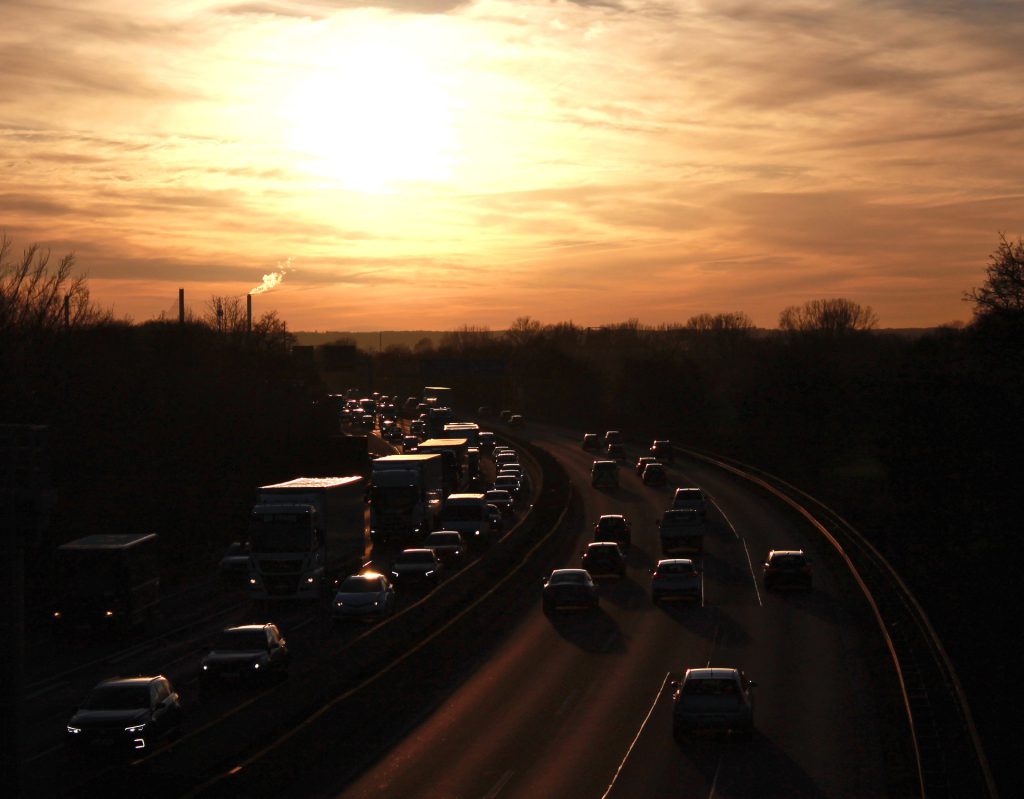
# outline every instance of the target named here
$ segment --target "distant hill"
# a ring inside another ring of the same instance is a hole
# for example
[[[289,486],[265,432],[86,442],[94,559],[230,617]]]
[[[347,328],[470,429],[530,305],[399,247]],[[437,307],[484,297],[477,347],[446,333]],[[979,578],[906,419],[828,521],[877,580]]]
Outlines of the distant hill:
[[[318,332],[292,331],[299,345],[318,345],[334,343],[339,340],[354,341],[358,349],[370,352],[386,349],[390,346],[405,346],[412,348],[424,338],[429,338],[434,346],[438,345],[446,331],[404,331],[357,332],[335,331]]]

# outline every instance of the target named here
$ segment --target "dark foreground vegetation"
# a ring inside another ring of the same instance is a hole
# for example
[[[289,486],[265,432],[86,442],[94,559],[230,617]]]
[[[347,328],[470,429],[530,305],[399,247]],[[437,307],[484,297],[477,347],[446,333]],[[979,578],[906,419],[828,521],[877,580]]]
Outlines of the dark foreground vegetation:
[[[434,342],[358,355],[349,371],[325,375],[327,381],[409,396],[426,384],[452,385],[463,407],[512,408],[531,421],[549,420],[583,432],[619,428],[633,441],[656,438],[737,458],[781,476],[836,508],[881,550],[916,593],[957,665],[999,778],[1010,770],[995,733],[1007,711],[999,698],[1016,680],[1005,645],[1016,629],[1012,602],[1024,492],[1020,491],[1021,423],[1024,399],[1024,245],[1003,240],[993,255],[984,286],[966,293],[976,312],[974,323],[912,337],[876,332],[872,311],[845,300],[825,300],[783,310],[778,331],[756,331],[743,313],[698,316],[683,325],[649,328],[633,322],[592,329],[520,318],[504,333],[464,327]],[[51,268],[35,249],[15,259],[5,239],[0,256],[0,422],[49,425],[50,466],[57,499],[46,533],[27,551],[30,610],[45,591],[53,546],[88,533],[154,531],[162,536],[167,584],[212,567],[218,553],[242,532],[255,485],[300,474],[330,473],[331,417],[313,409],[324,388],[317,374],[290,354],[291,338],[282,322],[269,313],[248,332],[236,304],[213,301],[207,319],[123,323],[91,306],[85,282],[72,276],[73,259]]]

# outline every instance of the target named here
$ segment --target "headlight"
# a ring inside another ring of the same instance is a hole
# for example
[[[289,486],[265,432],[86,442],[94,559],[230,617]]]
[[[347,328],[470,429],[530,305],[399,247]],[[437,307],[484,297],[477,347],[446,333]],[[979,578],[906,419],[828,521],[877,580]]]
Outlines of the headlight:
[[[308,584],[313,584],[315,578],[312,576],[306,578],[307,585]]]
[[[115,615],[113,610],[107,610],[105,611],[105,615],[108,619],[109,618],[113,617]]]
[[[202,670],[204,671],[208,671],[209,669],[209,665],[205,663],[203,664],[202,665]]]
[[[125,732],[133,734],[138,734],[144,731],[146,724],[145,723],[133,726],[125,727]]]
[[[378,600],[377,600],[373,602],[373,607],[377,607],[380,605],[380,601]]]
[[[68,734],[76,735],[82,732],[82,729],[80,728],[69,725],[68,724],[66,728]]]
[[[430,570],[425,573],[425,576],[429,576],[434,574],[434,570]]]
[[[253,663],[253,667],[255,670],[259,670],[261,665],[260,662],[256,661],[258,662]]]
[[[254,577],[250,577],[249,581],[250,585],[255,586],[257,583],[257,579]]]

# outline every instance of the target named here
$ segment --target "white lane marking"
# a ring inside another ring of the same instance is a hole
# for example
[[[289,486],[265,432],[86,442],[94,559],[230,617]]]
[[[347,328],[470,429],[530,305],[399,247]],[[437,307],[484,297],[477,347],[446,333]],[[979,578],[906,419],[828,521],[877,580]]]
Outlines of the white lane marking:
[[[741,539],[747,559],[755,591],[759,606],[763,607],[763,604],[759,590],[757,578],[755,573],[745,539]]]
[[[556,712],[556,715],[561,716],[565,714],[565,713],[578,697],[580,693],[578,689],[573,689],[560,706]]]
[[[152,645],[160,642],[154,641],[149,641],[129,649],[123,650],[114,657],[109,658],[105,661],[110,664],[120,663],[145,651],[152,648]]]
[[[724,752],[720,751],[718,761],[708,797],[708,799],[714,799],[717,783],[723,759]]]
[[[484,799],[495,799],[512,777],[515,772],[508,769],[491,789],[484,797]]]
[[[608,787],[602,796],[602,799],[607,799],[613,789],[615,784],[646,726],[652,716],[661,695],[669,681],[671,674],[667,672],[662,682],[646,716],[626,752]]]
[[[718,502],[709,494],[705,492],[709,500],[725,521],[737,539],[741,538],[736,529]]]

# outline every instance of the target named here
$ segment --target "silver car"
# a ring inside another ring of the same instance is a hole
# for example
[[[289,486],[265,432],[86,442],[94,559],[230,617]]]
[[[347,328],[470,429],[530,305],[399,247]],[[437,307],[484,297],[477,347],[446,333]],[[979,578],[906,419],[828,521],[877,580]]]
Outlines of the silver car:
[[[702,570],[696,566],[693,560],[688,558],[660,559],[652,573],[651,593],[653,602],[657,603],[662,600],[674,597],[694,600],[700,602],[702,594]]]
[[[347,619],[374,619],[386,616],[394,612],[396,598],[394,588],[390,581],[385,575],[374,572],[365,572],[347,577],[339,585],[333,601],[333,617],[338,620]]]
[[[746,738],[751,737],[753,732],[753,689],[757,684],[750,680],[736,667],[689,668],[681,681],[670,683],[674,689],[673,722],[673,733],[676,740],[681,740],[689,733],[701,731],[736,732]]]

